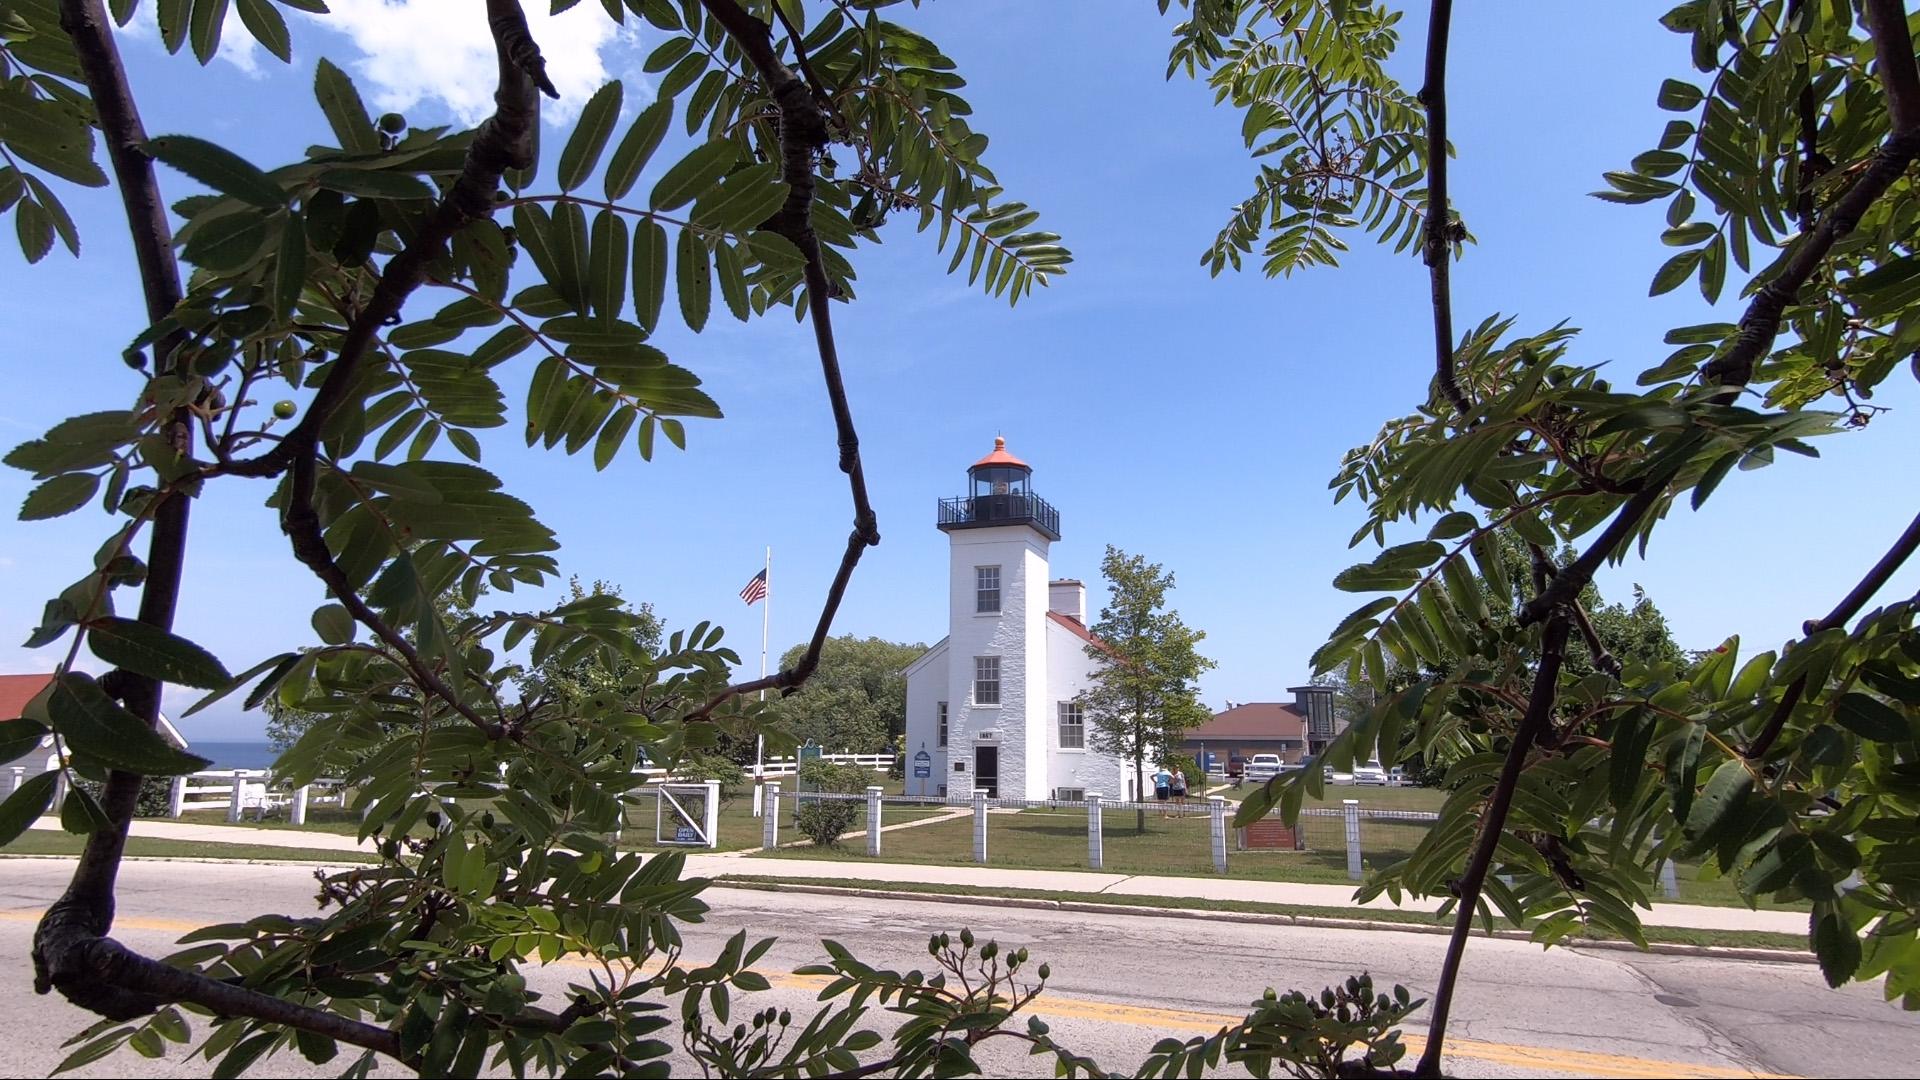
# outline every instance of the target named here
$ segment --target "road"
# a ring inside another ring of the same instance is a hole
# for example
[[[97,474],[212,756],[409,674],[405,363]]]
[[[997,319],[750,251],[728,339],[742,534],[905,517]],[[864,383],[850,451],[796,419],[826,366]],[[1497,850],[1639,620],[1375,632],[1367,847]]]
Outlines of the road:
[[[965,927],[1051,962],[1054,977],[1038,1008],[1062,1041],[1118,1070],[1130,1071],[1157,1038],[1209,1032],[1239,1013],[1267,985],[1313,989],[1366,969],[1380,984],[1404,983],[1418,996],[1429,994],[1445,942],[1440,936],[1261,925],[716,889],[706,895],[714,909],[707,924],[685,928],[690,959],[703,960],[742,925],[759,935],[786,935],[757,966],[775,981],[765,1000],[800,1011],[812,1003],[819,981],[783,974],[820,958],[817,937],[834,937],[868,962],[901,968],[922,965],[929,931]],[[1920,1058],[1920,1022],[1881,1000],[1877,986],[1827,990],[1813,966],[1604,951],[1541,950],[1523,942],[1477,939],[1470,948],[1452,1024],[1450,1072],[1464,1076],[1588,1075],[1634,1077],[1783,1075],[1906,1076]],[[133,862],[123,866],[117,935],[133,947],[159,951],[189,929],[263,911],[312,911],[312,872],[289,866]],[[0,861],[0,1028],[0,1076],[44,1076],[63,1055],[58,1043],[89,1021],[78,1009],[31,993],[28,948],[33,922],[66,881],[72,864],[58,860]],[[205,1076],[205,1061],[147,1061],[123,1052],[73,1075]],[[1032,1060],[1013,1054],[986,1059],[996,1076],[1051,1075]],[[251,1076],[331,1075],[296,1058],[263,1064]],[[557,990],[582,971],[563,962],[529,977],[537,989]]]

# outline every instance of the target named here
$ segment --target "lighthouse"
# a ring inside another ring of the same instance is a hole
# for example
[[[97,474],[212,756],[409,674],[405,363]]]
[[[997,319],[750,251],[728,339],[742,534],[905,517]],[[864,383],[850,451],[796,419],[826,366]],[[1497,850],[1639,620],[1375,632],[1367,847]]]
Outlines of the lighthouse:
[[[1131,796],[1119,758],[1097,751],[1077,697],[1090,683],[1097,663],[1090,657],[1084,584],[1051,576],[1050,549],[1061,537],[1059,512],[1034,489],[1032,467],[1009,451],[1003,437],[995,439],[992,451],[969,466],[964,493],[938,499],[935,525],[947,537],[949,621],[945,638],[907,668],[908,794],[964,796],[979,788],[996,797],[1077,799],[1094,790],[1108,797]]]

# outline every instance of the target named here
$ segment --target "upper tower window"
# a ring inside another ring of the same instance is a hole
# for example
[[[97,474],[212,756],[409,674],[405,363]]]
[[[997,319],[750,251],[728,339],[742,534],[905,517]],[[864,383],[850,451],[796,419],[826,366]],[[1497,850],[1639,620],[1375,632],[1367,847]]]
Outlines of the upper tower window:
[[[1001,610],[1001,568],[997,566],[976,566],[976,614],[998,614]]]

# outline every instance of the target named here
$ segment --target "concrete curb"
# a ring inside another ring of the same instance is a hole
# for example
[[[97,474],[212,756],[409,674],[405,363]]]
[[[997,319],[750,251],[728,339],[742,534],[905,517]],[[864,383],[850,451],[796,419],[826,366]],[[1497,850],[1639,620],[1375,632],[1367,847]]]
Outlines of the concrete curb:
[[[712,879],[713,886],[758,891],[792,891],[866,898],[1171,918],[1238,923],[1445,935],[1452,932],[1448,926],[1315,916],[1160,907],[1139,905],[877,889],[799,883],[744,881],[721,876]],[[1814,964],[1818,961],[1809,953],[1751,947],[1707,946],[1654,942],[1645,949],[1626,941],[1582,940],[1565,942],[1559,947],[1580,950],[1622,951],[1776,963]],[[1491,936],[1507,940],[1532,941],[1527,931],[1497,930]],[[1475,937],[1489,936],[1480,931]]]
[[[318,859],[291,856],[284,858],[229,858],[206,856],[122,856],[120,861],[127,862],[180,863],[225,865],[294,865],[320,867],[363,867],[379,864],[366,862],[332,859]],[[40,854],[17,854],[0,852],[0,860],[52,860],[77,861],[78,855]]]

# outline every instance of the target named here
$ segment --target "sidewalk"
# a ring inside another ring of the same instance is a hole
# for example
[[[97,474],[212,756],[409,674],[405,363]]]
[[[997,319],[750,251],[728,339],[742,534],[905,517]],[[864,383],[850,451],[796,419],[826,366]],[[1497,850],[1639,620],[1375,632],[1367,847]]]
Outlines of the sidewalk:
[[[1354,903],[1351,886],[1216,878],[1016,869],[964,864],[906,864],[850,859],[832,860],[769,858],[742,853],[688,855],[687,874],[704,877],[746,875],[833,880],[861,880],[960,886],[987,893],[999,888],[1167,897],[1372,910],[1436,911],[1441,900],[1408,898],[1399,906],[1382,897],[1363,905]],[[132,822],[131,836],[328,851],[373,850],[348,836],[318,831],[141,820]],[[1644,925],[1677,928],[1806,934],[1809,918],[1800,912],[1658,903],[1639,915]],[[42,817],[33,828],[60,830],[58,818]]]

